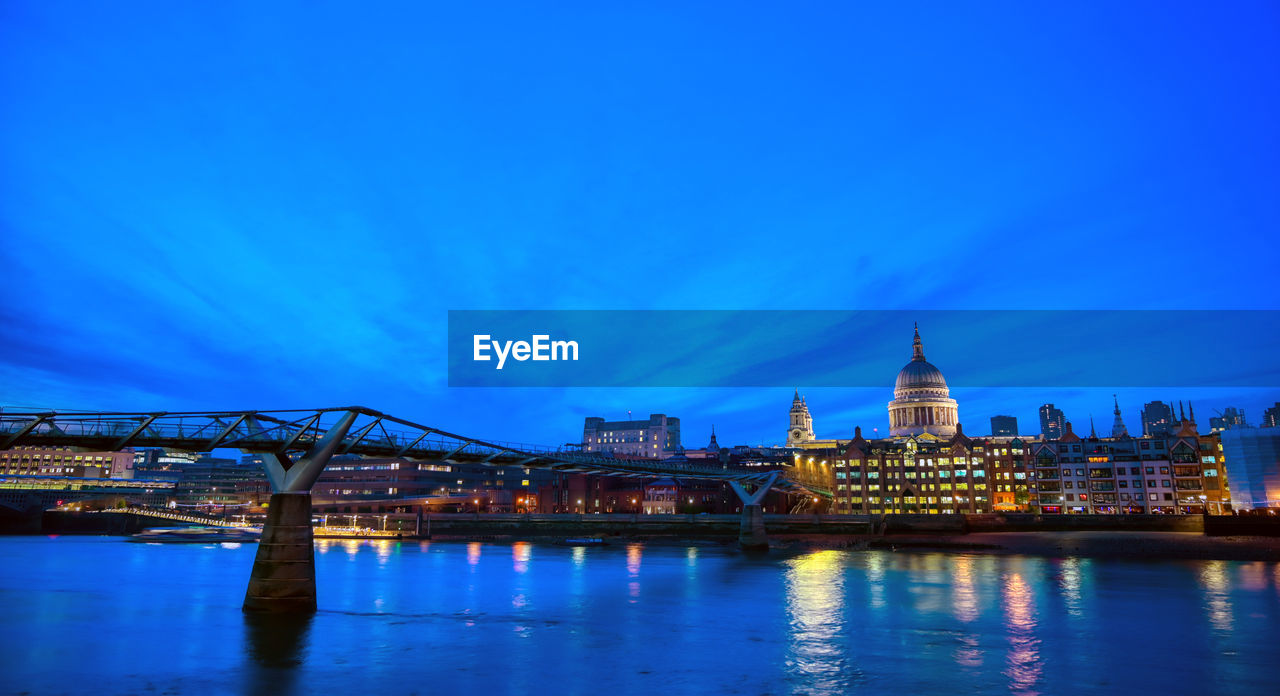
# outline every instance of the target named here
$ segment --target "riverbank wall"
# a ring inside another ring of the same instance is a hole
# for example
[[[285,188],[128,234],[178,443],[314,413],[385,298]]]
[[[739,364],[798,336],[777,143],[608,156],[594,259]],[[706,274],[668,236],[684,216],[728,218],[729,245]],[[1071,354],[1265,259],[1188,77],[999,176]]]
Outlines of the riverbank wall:
[[[838,515],[816,514],[794,515],[765,515],[765,527],[771,535],[884,536],[911,535],[949,536],[1002,532],[1182,532],[1218,536],[1241,535],[1280,536],[1280,518],[1185,515],[1042,515],[1022,513],[996,513],[968,515]],[[736,538],[740,527],[741,515],[529,514],[446,513],[426,515],[420,521],[411,515],[393,515],[388,522],[375,515],[360,520],[360,525],[375,528],[380,524],[405,537],[484,536],[522,538],[585,536],[712,538]],[[149,527],[177,525],[174,521],[137,514],[106,514],[43,510],[36,525],[31,518],[0,528],[0,533],[56,534],[131,534]]]

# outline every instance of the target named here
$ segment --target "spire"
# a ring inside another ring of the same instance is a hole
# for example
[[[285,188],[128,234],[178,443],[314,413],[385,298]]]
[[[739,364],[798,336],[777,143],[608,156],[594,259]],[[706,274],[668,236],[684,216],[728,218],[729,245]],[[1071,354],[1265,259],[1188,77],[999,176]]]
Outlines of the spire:
[[[1192,423],[1195,423],[1194,408],[1192,404],[1188,401],[1189,416]]]
[[[925,361],[925,358],[921,340],[918,329],[918,323],[913,322],[914,328],[913,351],[913,361]]]
[[[1123,422],[1121,413],[1115,393],[1113,399],[1115,404],[1113,425],[1111,433],[1112,438],[1128,437],[1127,429]]]
[[[1091,428],[1090,439],[1097,439],[1096,429],[1094,426],[1094,419],[1090,413],[1090,424]]]
[[[1185,416],[1185,412],[1183,408],[1183,402],[1179,399],[1179,422],[1186,420]]]
[[[719,446],[716,438],[715,429],[713,423],[711,430],[711,435],[710,442],[707,449],[714,451],[719,452]]]

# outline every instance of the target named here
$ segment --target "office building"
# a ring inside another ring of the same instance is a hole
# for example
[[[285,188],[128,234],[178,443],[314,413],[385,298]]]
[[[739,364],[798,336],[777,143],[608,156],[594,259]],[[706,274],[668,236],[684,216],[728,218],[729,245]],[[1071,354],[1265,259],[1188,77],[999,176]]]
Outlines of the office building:
[[[991,432],[992,437],[1014,437],[1018,435],[1017,419],[1013,416],[1007,415],[997,415],[990,418]]]
[[[651,414],[647,420],[606,421],[598,416],[585,418],[582,446],[584,451],[662,459],[680,450],[680,419],[660,414]]]
[[[1039,412],[1042,438],[1047,440],[1052,439],[1060,439],[1065,433],[1065,416],[1062,410],[1056,408],[1052,403],[1041,405]]]
[[[1170,434],[1175,422],[1173,407],[1160,401],[1153,401],[1144,405],[1141,414],[1144,435],[1149,437],[1166,436]]]

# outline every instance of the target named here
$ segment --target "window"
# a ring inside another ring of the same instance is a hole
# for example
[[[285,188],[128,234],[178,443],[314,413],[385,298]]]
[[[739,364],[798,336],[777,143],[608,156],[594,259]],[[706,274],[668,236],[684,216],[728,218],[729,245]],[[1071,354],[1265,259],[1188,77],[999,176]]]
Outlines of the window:
[[[1155,493],[1150,493],[1149,496],[1149,500],[1152,501],[1157,501],[1159,496]]]

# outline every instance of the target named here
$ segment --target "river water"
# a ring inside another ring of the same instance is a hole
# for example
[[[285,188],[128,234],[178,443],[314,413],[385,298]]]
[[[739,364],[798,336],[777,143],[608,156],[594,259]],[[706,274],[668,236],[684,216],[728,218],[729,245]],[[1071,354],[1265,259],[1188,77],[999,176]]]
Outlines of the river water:
[[[0,537],[0,692],[8,693],[501,694],[888,694],[955,693],[1068,694],[1274,694],[1280,673],[1280,564],[1209,561],[1148,562],[882,551],[809,551],[755,558],[725,547],[620,545],[591,549],[529,544],[361,541],[317,543],[319,614],[296,622],[242,616],[240,606],[256,546],[143,545],[108,537]]]

